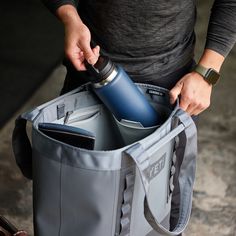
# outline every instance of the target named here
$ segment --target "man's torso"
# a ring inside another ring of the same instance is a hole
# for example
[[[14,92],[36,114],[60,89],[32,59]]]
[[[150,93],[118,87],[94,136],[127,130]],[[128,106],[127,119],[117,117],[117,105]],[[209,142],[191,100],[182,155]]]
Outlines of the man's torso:
[[[86,25],[90,28],[92,35],[92,40],[97,44],[101,46],[102,54],[107,55],[114,61],[122,65],[128,73],[132,76],[134,80],[149,80],[155,77],[164,76],[183,66],[190,61],[193,55],[194,43],[194,34],[193,30],[195,22],[195,2],[192,0],[182,0],[178,1],[174,0],[135,0],[131,1],[123,0],[80,0],[78,8],[79,14]]]

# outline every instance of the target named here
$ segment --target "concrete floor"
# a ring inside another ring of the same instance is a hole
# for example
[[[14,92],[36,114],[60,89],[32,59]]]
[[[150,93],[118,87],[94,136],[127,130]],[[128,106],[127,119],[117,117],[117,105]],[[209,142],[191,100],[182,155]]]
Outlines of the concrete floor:
[[[203,113],[200,119],[199,132],[199,153],[197,171],[197,176],[194,189],[193,210],[191,219],[187,229],[184,235],[199,236],[236,236],[236,186],[235,182],[236,176],[236,108],[235,104],[236,100],[235,88],[236,86],[236,48],[234,48],[224,64],[220,83],[214,88],[211,107]],[[24,179],[16,166],[13,156],[11,146],[11,136],[14,125],[14,121],[17,115],[53,98],[58,95],[63,82],[65,71],[63,67],[58,67],[27,103],[21,108],[16,113],[0,132],[0,214],[4,215],[17,225],[22,228],[26,229],[32,236],[32,197],[31,182]],[[201,27],[206,24],[206,16],[209,9],[206,5],[210,3],[201,1],[202,7],[199,9],[197,30],[198,42],[196,49],[196,58],[198,58],[203,48],[203,39],[207,28]]]
[[[29,232],[31,236],[33,235],[32,222],[32,183],[23,177],[15,163],[12,151],[11,144],[11,136],[13,131],[15,118],[20,114],[34,107],[54,98],[58,95],[63,84],[63,80],[65,73],[64,67],[60,67],[55,69],[55,70],[49,78],[23,107],[19,109],[9,122],[0,130],[0,199],[0,215],[4,215],[5,217],[9,219],[16,225],[23,228]]]

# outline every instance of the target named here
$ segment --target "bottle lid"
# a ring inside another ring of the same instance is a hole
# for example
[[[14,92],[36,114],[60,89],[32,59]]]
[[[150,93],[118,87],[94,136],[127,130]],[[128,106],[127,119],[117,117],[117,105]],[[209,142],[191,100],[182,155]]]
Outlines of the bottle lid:
[[[109,77],[109,76],[113,71],[115,69],[115,65],[114,64],[108,57],[104,57],[100,56],[98,59],[98,61],[93,65],[89,64],[86,60],[85,64],[86,68],[88,71],[92,76],[89,78],[91,82],[96,83],[101,81]]]

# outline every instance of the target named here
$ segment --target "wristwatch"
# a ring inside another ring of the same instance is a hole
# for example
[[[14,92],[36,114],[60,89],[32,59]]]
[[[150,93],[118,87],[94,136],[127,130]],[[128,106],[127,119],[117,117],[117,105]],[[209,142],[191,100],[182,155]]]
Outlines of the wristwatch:
[[[220,74],[215,70],[211,68],[206,68],[203,66],[199,64],[198,65],[197,64],[193,70],[194,71],[201,75],[209,84],[214,85],[216,84],[220,77]]]

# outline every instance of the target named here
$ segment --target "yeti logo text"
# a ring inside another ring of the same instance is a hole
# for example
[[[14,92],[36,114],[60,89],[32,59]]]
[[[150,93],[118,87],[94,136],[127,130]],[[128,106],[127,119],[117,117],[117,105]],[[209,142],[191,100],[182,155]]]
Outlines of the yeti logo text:
[[[159,174],[164,167],[165,165],[166,154],[164,154],[160,159],[151,165],[148,169],[148,175],[150,180],[152,179]]]

